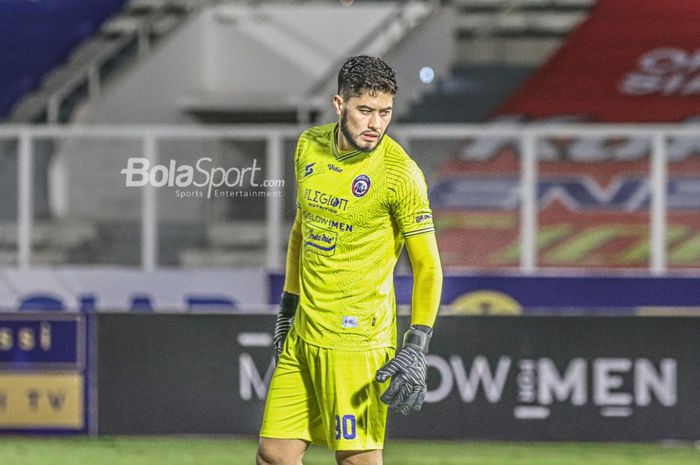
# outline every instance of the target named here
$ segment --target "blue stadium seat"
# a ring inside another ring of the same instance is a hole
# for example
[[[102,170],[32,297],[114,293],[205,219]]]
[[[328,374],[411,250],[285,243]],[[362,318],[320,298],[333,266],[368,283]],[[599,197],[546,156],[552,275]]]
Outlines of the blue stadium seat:
[[[3,0],[0,4],[0,80],[0,119],[8,115],[13,105],[26,93],[38,85],[43,75],[65,59],[72,48],[95,32],[106,18],[122,7],[126,0],[33,0]]]

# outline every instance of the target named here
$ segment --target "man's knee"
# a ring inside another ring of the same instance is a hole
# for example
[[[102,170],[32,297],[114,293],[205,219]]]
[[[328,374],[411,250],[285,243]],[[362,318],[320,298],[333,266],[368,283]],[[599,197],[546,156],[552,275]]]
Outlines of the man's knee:
[[[256,459],[256,465],[301,465],[301,461],[305,451],[308,446],[306,442],[299,440],[288,440],[270,439],[262,438],[259,444]]]
[[[256,465],[272,465],[268,458],[262,454],[260,450],[258,450],[256,456],[256,462],[255,460]]]
[[[263,451],[259,449],[256,456],[256,465],[279,465],[282,463],[271,454],[268,452]]]
[[[259,447],[257,452],[256,459],[256,465],[296,465],[300,462],[290,462],[289,457],[285,457],[285,453],[282,451],[269,448]]]

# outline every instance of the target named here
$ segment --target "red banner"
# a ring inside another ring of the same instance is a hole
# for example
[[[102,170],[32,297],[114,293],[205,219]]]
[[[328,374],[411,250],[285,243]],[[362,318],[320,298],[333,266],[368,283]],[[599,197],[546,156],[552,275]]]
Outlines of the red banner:
[[[682,122],[700,117],[700,0],[599,0],[588,20],[573,32],[558,52],[521,87],[518,92],[499,109],[494,119],[524,121],[545,120],[611,122]],[[579,137],[540,140],[538,146],[538,265],[545,267],[648,269],[651,253],[649,244],[651,191],[649,183],[651,142],[647,136],[625,138]],[[461,144],[430,185],[444,265],[451,267],[499,268],[519,265],[520,157],[512,141],[485,138]],[[700,268],[700,139],[671,137],[666,143],[669,162],[667,252],[668,265],[672,268]]]
[[[589,120],[603,122],[662,122],[681,121],[700,114],[700,0],[599,0],[588,19],[568,37],[564,44],[545,65],[541,67],[497,113],[525,115],[529,120],[558,115],[580,115]]]

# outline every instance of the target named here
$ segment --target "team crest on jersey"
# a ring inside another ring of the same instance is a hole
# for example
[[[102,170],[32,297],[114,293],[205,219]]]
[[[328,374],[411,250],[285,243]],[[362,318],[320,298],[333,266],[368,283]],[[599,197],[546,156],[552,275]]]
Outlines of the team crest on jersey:
[[[354,196],[360,198],[366,195],[369,190],[371,186],[371,180],[367,175],[361,174],[354,179],[352,183],[352,192]]]

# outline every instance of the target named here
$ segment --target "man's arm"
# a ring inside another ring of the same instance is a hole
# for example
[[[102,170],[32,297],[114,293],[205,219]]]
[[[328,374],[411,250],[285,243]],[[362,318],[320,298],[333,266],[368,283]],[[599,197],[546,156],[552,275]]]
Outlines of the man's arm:
[[[442,287],[442,273],[439,255],[434,232],[407,237],[407,248],[412,265],[414,277],[411,326],[404,335],[402,348],[397,352],[396,356],[377,372],[376,377],[377,381],[384,382],[391,377],[391,383],[380,399],[405,415],[420,410],[427,390],[426,380],[427,368],[425,356],[432,333],[432,328],[438,312]]]
[[[409,237],[406,240],[407,251],[412,265],[414,281],[412,296],[412,309],[411,324],[426,326],[432,328],[438,313],[442,290],[443,276],[436,238],[434,233],[427,233]]]
[[[276,362],[283,351],[286,337],[293,323],[299,300],[300,287],[299,282],[299,256],[301,237],[301,221],[298,208],[295,220],[289,238],[286,264],[285,281],[281,298],[279,311],[277,316],[273,341],[273,355]]]
[[[299,257],[301,238],[301,220],[299,210],[298,208],[289,238],[287,253],[285,279],[283,290],[289,293],[299,295]]]

